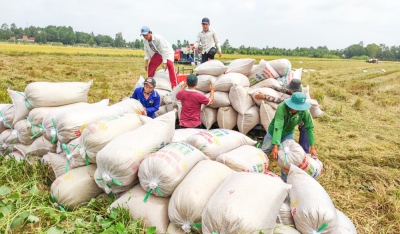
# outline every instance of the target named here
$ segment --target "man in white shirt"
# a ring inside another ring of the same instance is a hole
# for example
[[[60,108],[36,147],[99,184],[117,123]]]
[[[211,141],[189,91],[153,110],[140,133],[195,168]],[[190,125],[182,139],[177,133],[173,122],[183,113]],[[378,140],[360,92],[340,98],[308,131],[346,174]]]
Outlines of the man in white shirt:
[[[144,38],[145,60],[145,69],[148,73],[148,77],[154,77],[155,72],[158,67],[161,63],[164,70],[168,69],[169,76],[172,88],[177,85],[177,80],[176,73],[174,67],[174,52],[172,46],[161,36],[157,34],[153,34],[148,26],[143,26],[141,30],[141,34]]]
[[[221,49],[221,48],[218,41],[215,30],[209,28],[210,24],[210,20],[207,18],[203,18],[202,20],[202,24],[203,30],[198,34],[195,45],[195,48],[198,49],[200,43],[201,43],[202,49],[202,63],[206,62],[206,61],[214,59],[214,55],[216,54],[216,49],[218,49],[218,54],[220,58],[222,54]]]

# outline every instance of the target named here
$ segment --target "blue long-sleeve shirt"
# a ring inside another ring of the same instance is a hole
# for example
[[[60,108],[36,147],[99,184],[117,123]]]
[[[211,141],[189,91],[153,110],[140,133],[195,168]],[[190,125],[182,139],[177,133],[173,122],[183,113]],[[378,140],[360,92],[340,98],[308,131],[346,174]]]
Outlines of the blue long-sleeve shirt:
[[[147,116],[153,118],[155,118],[155,112],[158,111],[160,104],[160,96],[154,89],[153,91],[150,95],[148,99],[145,98],[143,93],[144,89],[144,87],[143,86],[135,89],[131,97],[131,98],[136,99],[141,102],[142,105],[146,108]]]

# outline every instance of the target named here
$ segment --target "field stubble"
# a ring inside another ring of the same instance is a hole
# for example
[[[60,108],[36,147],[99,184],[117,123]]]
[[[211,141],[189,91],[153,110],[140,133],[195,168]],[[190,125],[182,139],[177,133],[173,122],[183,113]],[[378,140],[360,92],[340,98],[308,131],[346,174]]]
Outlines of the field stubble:
[[[330,195],[336,207],[344,212],[355,224],[359,233],[400,233],[400,141],[398,128],[400,75],[400,62],[381,62],[377,64],[367,64],[363,61],[345,60],[323,60],[303,58],[289,58],[294,68],[314,69],[317,71],[303,73],[303,85],[311,85],[311,97],[317,98],[326,114],[315,121],[316,146],[321,159],[324,163],[325,171],[319,181]],[[85,56],[67,55],[49,55],[32,53],[13,55],[10,51],[0,52],[0,103],[12,103],[5,89],[9,88],[23,91],[28,83],[38,81],[95,81],[89,93],[89,101],[94,102],[108,97],[113,104],[131,94],[135,83],[140,75],[145,76],[143,57],[132,56],[107,56],[89,55]],[[42,211],[35,211],[41,222],[26,225],[25,232],[41,232],[56,225],[74,230],[80,230],[76,224],[77,219],[88,222],[88,214],[97,212],[102,217],[106,216],[104,209],[92,204],[88,207],[81,208],[68,215],[58,216],[55,221],[43,211],[47,209],[56,212],[48,200],[51,174],[42,169],[43,173],[33,173],[25,180],[14,172],[22,172],[23,168],[14,171],[10,169],[19,165],[0,162],[0,183],[22,193],[36,184],[42,196],[19,196],[22,200],[16,205],[19,209],[41,207]],[[270,170],[279,170],[276,163],[271,163]],[[257,61],[261,58],[269,60],[273,58],[256,56]],[[236,56],[224,56],[225,59],[234,59]],[[142,230],[136,222],[128,225],[138,225],[137,230]],[[0,229],[7,227],[7,224],[0,224]],[[91,230],[97,230],[95,224]],[[12,186],[20,183],[18,188]],[[382,72],[382,67],[387,72]],[[363,74],[363,70],[369,71]]]

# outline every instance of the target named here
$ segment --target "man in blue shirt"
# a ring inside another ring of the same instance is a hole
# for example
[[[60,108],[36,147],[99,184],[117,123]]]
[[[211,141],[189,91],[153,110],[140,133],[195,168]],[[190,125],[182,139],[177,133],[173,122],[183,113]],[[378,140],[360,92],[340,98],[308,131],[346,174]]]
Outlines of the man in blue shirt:
[[[148,77],[144,82],[144,86],[141,86],[135,89],[131,97],[131,98],[136,99],[141,102],[142,105],[146,108],[147,116],[153,118],[155,118],[155,112],[158,111],[160,104],[160,97],[158,93],[154,90],[156,83],[155,79],[151,77]]]

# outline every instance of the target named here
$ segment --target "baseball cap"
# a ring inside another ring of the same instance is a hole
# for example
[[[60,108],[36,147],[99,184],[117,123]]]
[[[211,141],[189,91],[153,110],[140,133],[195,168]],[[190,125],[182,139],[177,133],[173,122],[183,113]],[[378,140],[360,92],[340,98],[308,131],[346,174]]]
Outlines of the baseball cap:
[[[150,32],[150,28],[147,26],[143,26],[141,29],[141,35],[146,35]]]
[[[143,82],[146,83],[154,87],[156,86],[156,82],[154,78],[153,77],[149,77]]]
[[[203,23],[210,24],[210,20],[207,18],[203,18],[202,21],[202,25]]]
[[[193,87],[194,86],[198,83],[198,79],[196,75],[192,74],[190,74],[187,78],[187,84],[189,87]]]

